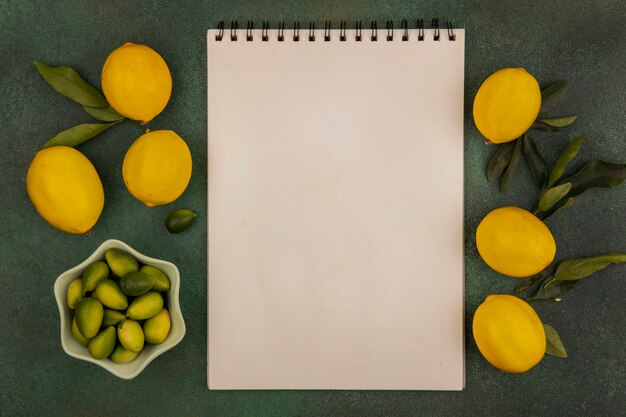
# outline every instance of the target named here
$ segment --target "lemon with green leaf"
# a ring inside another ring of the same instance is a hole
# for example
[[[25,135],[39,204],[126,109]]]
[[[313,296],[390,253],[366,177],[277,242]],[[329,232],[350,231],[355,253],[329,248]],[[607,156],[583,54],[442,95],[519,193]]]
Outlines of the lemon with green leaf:
[[[540,362],[546,352],[546,338],[543,324],[534,310],[528,303],[513,295],[489,295],[477,309],[474,315],[472,327],[474,338],[480,352],[491,365],[507,373],[519,373],[526,372]]]

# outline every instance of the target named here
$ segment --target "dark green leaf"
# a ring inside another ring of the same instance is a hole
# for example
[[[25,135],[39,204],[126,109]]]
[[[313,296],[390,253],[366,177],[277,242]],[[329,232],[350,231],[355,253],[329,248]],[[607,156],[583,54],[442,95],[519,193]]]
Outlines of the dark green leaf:
[[[523,279],[518,279],[516,284],[515,291],[519,293],[525,291],[537,282],[542,279],[546,278],[549,274],[549,268],[547,268],[542,271],[530,277]]]
[[[553,169],[548,183],[548,187],[552,186],[562,175],[566,169],[567,165],[571,160],[575,158],[580,149],[583,140],[584,140],[588,137],[590,133],[589,132],[575,138],[567,147],[561,155],[555,165]]]
[[[575,199],[576,198],[568,198],[564,204],[556,209],[555,213],[561,210],[569,208],[574,203]]]
[[[47,142],[42,148],[45,148],[55,146],[67,146],[74,147],[84,142],[102,132],[112,126],[120,122],[121,121],[99,124],[81,124],[61,132]]]
[[[543,118],[537,120],[552,127],[559,128],[563,128],[571,126],[577,119],[576,115],[571,116],[566,116],[555,118]]]
[[[505,169],[508,165],[515,146],[515,142],[508,142],[500,145],[497,151],[491,159],[488,166],[487,172],[487,176],[489,183],[501,176]]]
[[[538,205],[538,209],[541,211],[547,211],[551,208],[559,201],[566,196],[572,187],[572,183],[566,183],[547,189],[540,199]]]
[[[533,297],[526,301],[550,300],[555,301],[560,301],[561,296],[571,290],[579,281],[557,281],[553,279],[548,279],[546,283],[539,287],[539,288]]]
[[[573,198],[568,198],[563,204],[554,206],[552,209],[540,216],[538,217],[542,220],[544,220],[561,210],[569,208],[574,203],[575,199]]]
[[[546,323],[541,323],[543,324],[546,338],[546,351],[545,353],[550,355],[555,356],[562,358],[567,358],[567,353],[562,342],[558,333],[552,326]]]
[[[570,182],[573,186],[567,196],[570,197],[576,197],[588,189],[596,187],[603,188],[610,188],[621,184],[626,178],[626,164],[615,164],[609,163],[599,160],[593,160],[585,165],[580,171],[561,182]]]
[[[517,178],[520,170],[522,154],[522,140],[518,139],[515,142],[515,147],[511,156],[510,161],[502,179],[500,188],[501,192],[505,192],[509,190],[512,186]]]
[[[35,61],[35,65],[42,76],[54,89],[63,95],[83,105],[102,108],[110,107],[108,103],[101,93],[95,88],[89,84],[73,69],[69,67],[53,67],[45,65]]]
[[[537,186],[540,187],[544,185],[547,178],[548,169],[546,163],[544,159],[539,152],[532,138],[528,136],[524,136],[524,152]]]
[[[564,129],[572,125],[576,120],[578,116],[562,116],[564,117],[552,118],[547,118],[537,119],[530,128],[537,128],[547,130],[551,130],[555,131]]]
[[[549,126],[537,121],[537,120],[531,125],[530,129],[539,129],[548,130],[552,130]]]
[[[546,88],[541,92],[542,100],[541,106],[540,113],[545,113],[553,110],[557,108],[562,101],[566,95],[569,85],[568,81],[563,80],[556,83]]]
[[[111,107],[103,108],[94,107],[88,106],[83,106],[83,108],[89,115],[98,120],[108,122],[117,121],[125,118],[121,115]]]
[[[170,233],[179,233],[185,230],[194,222],[197,217],[197,214],[190,210],[184,209],[181,209],[170,212],[165,221],[166,227]]]
[[[572,259],[561,262],[558,266],[553,278],[558,281],[577,281],[605,268],[610,264],[626,262],[626,253],[619,253],[615,252],[599,256],[586,258]]]
[[[562,129],[550,126],[537,120],[531,125],[531,129],[538,129],[546,131],[555,131],[562,130]]]

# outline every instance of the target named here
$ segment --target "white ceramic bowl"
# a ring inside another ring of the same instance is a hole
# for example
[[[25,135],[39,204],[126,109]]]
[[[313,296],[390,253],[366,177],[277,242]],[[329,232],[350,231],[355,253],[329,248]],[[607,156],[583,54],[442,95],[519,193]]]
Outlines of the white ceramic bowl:
[[[61,334],[61,343],[66,353],[72,357],[94,363],[104,368],[113,374],[124,379],[131,379],[135,377],[155,358],[177,345],[184,337],[186,330],[179,303],[180,273],[174,264],[161,260],[148,257],[138,252],[126,244],[118,240],[110,239],[101,244],[91,256],[78,265],[61,274],[54,283],[54,291],[60,314]],[[170,281],[171,287],[167,294],[167,305],[171,318],[171,327],[169,335],[163,343],[156,345],[146,344],[140,354],[131,362],[124,364],[118,364],[109,359],[99,360],[91,357],[86,347],[82,346],[74,339],[71,331],[72,319],[72,314],[67,305],[67,288],[70,282],[76,278],[81,277],[83,272],[91,263],[104,259],[104,252],[111,248],[116,248],[127,252],[134,256],[141,264],[151,265],[160,269],[166,274]]]

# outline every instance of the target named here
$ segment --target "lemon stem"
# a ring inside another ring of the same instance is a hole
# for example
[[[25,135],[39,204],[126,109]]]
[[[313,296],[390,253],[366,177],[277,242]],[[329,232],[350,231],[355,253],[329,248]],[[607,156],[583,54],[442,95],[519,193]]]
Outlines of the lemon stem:
[[[123,317],[119,324],[118,323],[118,327],[120,330],[123,326],[128,316],[128,313],[126,312]]]
[[[151,132],[149,131],[151,130],[144,125],[134,120],[130,119],[125,119],[128,121],[133,125],[144,132],[145,133]]]

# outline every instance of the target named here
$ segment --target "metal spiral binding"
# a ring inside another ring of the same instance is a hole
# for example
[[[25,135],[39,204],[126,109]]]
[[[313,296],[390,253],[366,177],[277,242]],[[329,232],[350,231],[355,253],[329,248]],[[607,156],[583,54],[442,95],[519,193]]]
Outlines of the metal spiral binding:
[[[300,38],[300,23],[299,21],[295,21],[294,24],[294,30],[293,41],[295,42],[299,42]]]
[[[394,28],[392,20],[387,20],[386,23],[386,27],[387,33],[386,40],[389,41],[393,41],[393,28]]]
[[[324,37],[324,41],[328,42],[329,41],[331,40],[331,22],[332,21],[328,20],[326,22],[325,20]]]
[[[253,21],[249,21],[247,22],[246,35],[246,41],[253,41],[253,35],[254,23]]]
[[[267,21],[263,21],[262,26],[262,41],[267,42],[269,39],[269,22]]]
[[[451,21],[447,21],[446,24],[447,27],[448,37],[450,41],[454,41],[456,40],[456,36],[453,31],[453,26]]]
[[[231,21],[231,25],[230,34],[231,41],[237,41],[237,39],[238,21]]]
[[[423,18],[416,21],[417,37],[417,41],[425,41],[425,27]],[[386,34],[386,41],[391,42],[394,40],[394,20],[387,20],[385,24]],[[433,18],[431,22],[431,28],[434,30],[433,35],[433,41],[440,41],[440,23],[438,18]],[[238,40],[238,35],[239,25],[237,20],[230,21],[230,40],[234,42]],[[269,41],[270,21],[262,21],[261,39],[265,42]],[[407,19],[403,19],[400,26],[402,31],[401,41],[409,41],[409,27]],[[219,21],[217,27],[217,33],[215,36],[215,41],[223,41],[226,26],[224,21]],[[456,37],[451,20],[446,22],[444,30],[445,30],[449,41],[455,41]],[[347,41],[347,24],[345,20],[341,20],[339,30],[339,40],[343,42]],[[330,20],[326,20],[324,26],[324,41],[331,41],[332,29],[332,25]],[[246,41],[253,41],[254,27],[254,21],[247,21],[246,30]],[[372,19],[370,40],[374,42],[378,41],[378,22]],[[362,34],[363,28],[362,21],[356,21],[355,28],[355,41],[359,42],[362,41]],[[294,21],[293,26],[293,42],[300,42],[300,21]],[[284,34],[285,28],[285,24],[283,20],[278,23],[277,36],[277,40],[282,43],[285,38]],[[313,42],[316,40],[315,35],[315,22],[310,20],[309,25],[308,41]]]
[[[439,19],[437,18],[433,18],[432,21],[431,26],[434,30],[434,36],[433,40],[435,41],[439,41],[440,39]]]
[[[284,40],[284,28],[285,26],[283,21],[279,22],[278,35],[278,40],[279,42],[283,42]]]
[[[220,21],[218,24],[218,29],[217,27],[218,33],[215,37],[215,40],[218,41],[222,41],[224,33],[224,21]]]

